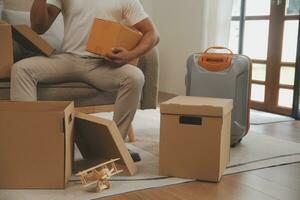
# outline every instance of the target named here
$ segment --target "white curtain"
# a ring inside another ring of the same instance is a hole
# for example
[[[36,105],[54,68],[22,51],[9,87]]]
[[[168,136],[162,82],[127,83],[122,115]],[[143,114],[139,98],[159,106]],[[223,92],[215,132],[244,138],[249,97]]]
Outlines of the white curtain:
[[[201,16],[202,14],[201,23],[202,34],[201,37],[201,43],[200,45],[202,51],[212,46],[228,46],[230,35],[230,29],[231,19],[233,4],[233,0],[202,0],[202,7]]]

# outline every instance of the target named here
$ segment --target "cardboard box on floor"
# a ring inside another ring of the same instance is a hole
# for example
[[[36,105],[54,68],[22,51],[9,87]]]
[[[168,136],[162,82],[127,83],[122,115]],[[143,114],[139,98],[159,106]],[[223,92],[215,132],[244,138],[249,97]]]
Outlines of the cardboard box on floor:
[[[137,46],[141,39],[143,35],[139,32],[128,27],[124,25],[110,21],[96,18],[93,25],[89,38],[87,45],[87,51],[95,54],[104,56],[111,51],[112,48],[121,47],[126,49],[131,50]],[[138,59],[136,59],[129,64],[138,65]]]
[[[92,160],[93,162],[97,161],[97,165],[98,164],[117,158],[121,158],[117,163],[118,168],[123,169],[125,174],[129,175],[133,175],[138,171],[127,149],[119,131],[114,121],[101,118],[78,112],[76,112],[75,127],[75,140],[78,147],[81,153],[85,159]]]
[[[225,169],[229,162],[230,140],[231,118],[231,111],[233,107],[233,100],[195,97],[188,97],[180,96],[161,104],[160,153],[159,169],[160,175],[196,179],[205,181],[218,182],[221,178]]]
[[[39,102],[35,103],[25,102],[0,102],[0,189],[63,189],[67,185],[68,179],[71,175],[72,171],[73,151],[74,104],[70,102]]]
[[[5,22],[0,20],[0,74],[0,78],[9,78],[10,74],[11,68],[14,62],[13,49],[13,39],[26,49],[46,56],[49,56],[53,54],[55,50],[44,40],[36,33],[26,25],[19,25],[13,26]]]
[[[126,174],[134,175],[137,170],[116,125],[112,120],[108,120],[92,116],[82,113],[76,113],[76,120],[75,118],[74,103],[68,102],[0,102],[0,185],[0,189],[62,189],[67,186],[68,180],[72,173],[73,160],[74,156],[74,134],[76,131],[76,141],[84,158],[91,159],[98,164],[116,158],[121,158],[117,165],[124,170]]]

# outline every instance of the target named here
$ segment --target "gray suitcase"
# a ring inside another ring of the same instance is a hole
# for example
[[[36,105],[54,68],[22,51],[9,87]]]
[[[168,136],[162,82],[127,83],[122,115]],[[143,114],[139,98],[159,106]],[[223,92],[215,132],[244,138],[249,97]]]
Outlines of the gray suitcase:
[[[240,55],[235,55],[229,50],[231,54],[217,53],[208,53],[212,49],[225,49],[222,47],[215,47],[208,49],[204,54],[194,54],[189,57],[187,64],[187,73],[186,78],[187,96],[195,96],[208,97],[234,99],[234,106],[232,114],[231,143],[232,147],[241,142],[242,138],[248,133],[249,125],[250,103],[249,105],[250,93],[251,61],[248,57]]]

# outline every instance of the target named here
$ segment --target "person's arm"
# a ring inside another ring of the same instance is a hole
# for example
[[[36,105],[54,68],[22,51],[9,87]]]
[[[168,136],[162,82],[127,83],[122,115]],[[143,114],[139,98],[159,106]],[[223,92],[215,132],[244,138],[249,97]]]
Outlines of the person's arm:
[[[30,15],[31,23],[31,28],[36,32],[39,34],[42,34],[46,32],[51,26],[61,11],[60,9],[55,6],[47,4],[47,0],[34,0],[34,2],[32,6]]]
[[[119,47],[112,49],[112,53],[108,53],[106,56],[112,61],[119,64],[126,64],[135,59],[143,55],[150,50],[159,43],[159,34],[155,26],[151,20],[149,19],[151,18],[147,18],[134,25],[135,28],[143,34],[143,36],[140,42],[137,47],[130,51],[126,51],[128,50]]]

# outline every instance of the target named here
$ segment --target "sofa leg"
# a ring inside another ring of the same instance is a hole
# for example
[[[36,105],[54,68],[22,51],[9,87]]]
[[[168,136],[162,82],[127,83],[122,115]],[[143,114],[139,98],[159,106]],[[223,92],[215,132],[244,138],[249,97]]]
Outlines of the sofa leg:
[[[132,143],[136,141],[135,133],[133,129],[133,127],[131,124],[128,134],[129,142]]]

